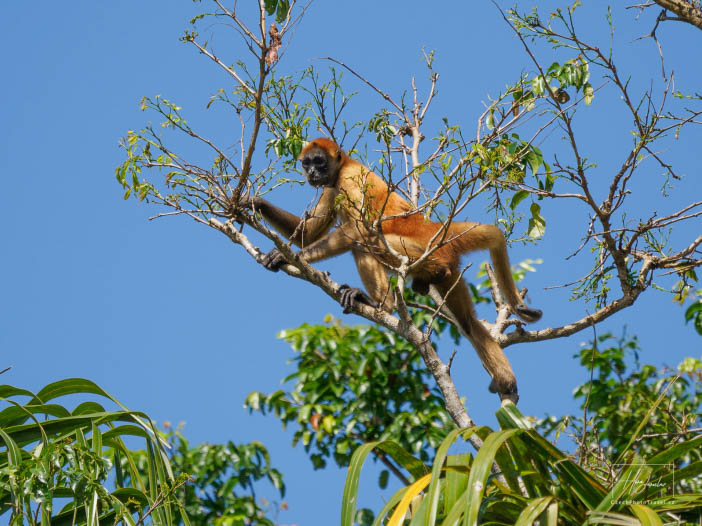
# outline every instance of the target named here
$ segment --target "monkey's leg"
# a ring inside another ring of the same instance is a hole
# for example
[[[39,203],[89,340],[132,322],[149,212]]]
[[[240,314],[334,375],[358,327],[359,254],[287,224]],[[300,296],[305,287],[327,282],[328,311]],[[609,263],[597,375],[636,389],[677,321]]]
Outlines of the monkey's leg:
[[[530,322],[538,321],[542,315],[542,311],[528,307],[524,302],[519,292],[512,276],[510,263],[504,235],[497,226],[472,223],[454,223],[453,228],[460,229],[466,232],[465,239],[461,239],[461,243],[470,246],[470,250],[489,249],[490,254],[499,288],[515,314],[525,321]]]
[[[451,264],[448,259],[444,254],[446,250],[441,248],[438,249],[434,248],[433,253],[428,259],[425,259],[421,267],[413,271],[411,275],[412,280],[411,287],[414,292],[425,296],[429,294],[429,289],[430,285],[439,283],[450,278],[451,274]],[[416,260],[423,256],[427,249],[426,244],[407,233],[402,235],[390,233],[385,234],[385,240],[392,249],[401,254],[405,255],[412,261]]]
[[[476,317],[473,304],[468,287],[464,280],[460,278],[457,283],[450,279],[435,285],[446,301],[446,306],[456,319],[478,354],[483,366],[492,377],[492,381],[489,388],[491,392],[497,392],[502,400],[508,399],[516,403],[518,399],[517,381],[510,364],[502,349],[492,338],[489,333]],[[452,275],[459,275],[455,271]]]
[[[381,296],[382,276],[385,275],[385,283],[387,288],[387,277],[383,268],[369,253],[363,253],[361,248],[351,249],[361,243],[361,233],[350,223],[345,223],[328,235],[302,250],[299,255],[307,261],[312,262],[332,257],[352,249],[362,281],[371,295],[370,297],[362,290],[345,284],[341,286],[342,294],[340,301],[344,313],[348,313],[360,303],[376,308],[381,307],[387,310],[385,306],[386,299]],[[392,311],[392,301],[388,310]]]
[[[362,281],[371,298],[376,302],[378,306],[390,314],[394,309],[394,298],[389,286],[388,276],[385,267],[370,253],[366,250],[360,249],[353,249],[352,252]]]

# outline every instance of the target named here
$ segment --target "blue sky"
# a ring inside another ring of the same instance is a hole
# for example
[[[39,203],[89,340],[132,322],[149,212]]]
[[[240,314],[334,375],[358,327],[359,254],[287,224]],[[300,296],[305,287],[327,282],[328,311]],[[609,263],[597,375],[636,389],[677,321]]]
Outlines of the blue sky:
[[[262,270],[225,237],[182,218],[147,221],[157,210],[133,200],[124,201],[113,170],[124,158],[117,139],[154,118],[138,110],[141,96],[161,94],[179,104],[191,124],[230,146],[238,137],[231,116],[204,108],[210,94],[233,85],[222,72],[177,39],[199,6],[189,1],[116,2],[4,2],[0,10],[6,25],[0,35],[4,81],[0,85],[0,173],[5,181],[0,206],[4,254],[1,260],[0,343],[4,352],[0,367],[13,366],[1,381],[32,390],[64,377],[86,377],[98,383],[129,407],[145,411],[158,421],[186,422],[185,432],[191,441],[263,441],[286,479],[290,509],[279,518],[285,524],[323,525],[337,520],[345,472],[334,467],[315,473],[301,448],[290,448],[291,431],[282,432],[276,419],[246,414],[241,404],[250,391],[272,392],[290,371],[291,349],[274,337],[279,330],[321,321],[328,312],[341,317],[340,306],[301,281]],[[436,70],[441,74],[434,121],[445,114],[471,132],[488,96],[533,67],[492,3],[447,2],[430,10],[424,1],[314,2],[279,64],[280,72],[296,72],[308,66],[312,57],[331,56],[345,62],[396,97],[409,86],[412,75],[423,80],[421,46],[437,51]],[[567,262],[563,259],[577,248],[583,230],[582,211],[548,203],[546,237],[540,245],[513,248],[513,262],[538,257],[545,261],[526,281],[533,304],[545,311],[539,327],[555,326],[582,316],[594,306],[568,300],[567,290],[545,288],[573,280],[587,272],[587,258]],[[571,356],[592,333],[581,333],[569,339],[510,347],[508,353],[520,382],[521,411],[537,416],[574,411],[571,390],[585,378]],[[597,331],[620,333],[623,327],[640,338],[645,363],[676,365],[684,355],[700,356],[700,337],[682,323],[682,310],[665,294],[650,290],[633,307],[606,321]],[[605,86],[577,123],[583,146],[598,167],[593,176],[605,178],[623,157],[620,148],[631,143],[615,91]],[[698,159],[700,132],[684,133],[666,153],[687,176],[668,200],[654,200],[662,183],[659,168],[649,164],[634,183],[635,215],[669,212],[691,195],[702,195]],[[624,75],[632,75],[632,90],[644,89],[661,74],[658,53],[652,40],[631,41],[651,31],[653,12],[636,19],[619,5],[613,11],[616,27],[615,56]],[[674,69],[677,89],[699,92],[702,78],[701,32],[682,24],[668,23],[658,29],[668,69]],[[497,398],[487,392],[488,379],[467,343],[453,364],[454,378],[474,420],[493,426]],[[604,4],[591,1],[580,13],[581,36],[607,46]],[[382,106],[380,98],[349,78],[349,89],[359,90],[348,117],[366,118]],[[337,281],[358,284],[350,257],[344,256],[318,266],[330,270]],[[231,61],[247,53],[223,28],[212,27],[213,37]],[[372,467],[360,502],[379,508]],[[293,211],[303,209],[313,192],[299,190],[300,202],[283,195],[276,199]],[[563,146],[557,131],[542,147],[547,157]],[[682,240],[701,230],[699,220],[674,234]],[[491,221],[484,209],[470,210],[471,219]],[[546,65],[564,54],[540,54]],[[347,323],[362,323],[359,318],[345,317]],[[269,242],[255,237],[264,250]]]

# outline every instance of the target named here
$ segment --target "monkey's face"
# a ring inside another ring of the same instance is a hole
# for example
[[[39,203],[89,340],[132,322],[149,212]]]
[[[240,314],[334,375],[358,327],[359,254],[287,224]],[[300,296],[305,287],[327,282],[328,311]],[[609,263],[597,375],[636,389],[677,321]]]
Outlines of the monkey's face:
[[[330,156],[328,152],[321,148],[310,148],[304,155],[301,161],[304,174],[309,184],[314,187],[330,187],[335,185],[338,174],[338,164],[336,160]]]

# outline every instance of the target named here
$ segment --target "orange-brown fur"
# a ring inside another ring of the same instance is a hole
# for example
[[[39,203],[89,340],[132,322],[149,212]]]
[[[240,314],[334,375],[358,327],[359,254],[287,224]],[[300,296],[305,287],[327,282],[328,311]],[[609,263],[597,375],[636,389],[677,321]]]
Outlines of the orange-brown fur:
[[[299,157],[309,182],[324,189],[309,218],[300,219],[260,199],[250,206],[258,209],[273,226],[302,247],[299,256],[311,263],[348,251],[353,254],[363,284],[377,306],[390,312],[395,306],[388,279],[388,271],[398,267],[400,262],[396,254],[407,256],[411,264],[429,253],[417,267],[410,270],[414,289],[425,293],[432,284],[444,299],[445,306],[474,346],[483,365],[492,377],[491,390],[500,394],[503,399],[518,400],[516,380],[505,354],[476,316],[468,286],[460,277],[459,260],[462,254],[476,250],[489,250],[499,287],[514,313],[526,321],[534,321],[540,318],[542,312],[526,307],[512,278],[504,236],[496,226],[467,222],[453,222],[447,226],[428,220],[420,213],[411,213],[411,205],[396,192],[390,192],[387,184],[364,165],[352,159],[332,141],[320,137],[307,144]],[[282,256],[274,250],[264,264],[274,271],[283,261]],[[328,234],[336,217],[340,218],[340,225]],[[362,298],[363,292],[353,289],[355,297]]]

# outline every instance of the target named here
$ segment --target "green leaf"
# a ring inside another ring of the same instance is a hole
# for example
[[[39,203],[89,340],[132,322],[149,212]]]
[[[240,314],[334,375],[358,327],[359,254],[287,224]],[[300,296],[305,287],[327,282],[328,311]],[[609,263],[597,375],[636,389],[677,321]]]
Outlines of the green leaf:
[[[546,526],[558,526],[558,519],[559,505],[557,501],[550,504],[547,511],[547,517]]]
[[[702,301],[697,301],[688,307],[685,313],[685,321],[688,322],[692,319],[697,316],[702,315]]]
[[[87,401],[78,405],[70,414],[74,416],[86,414],[105,412],[105,408],[100,404],[96,402],[92,401]]]
[[[548,192],[552,191],[555,182],[555,178],[552,173],[551,174],[548,167],[546,167],[547,171],[544,182],[543,189]]]
[[[469,470],[473,460],[472,454],[460,454],[458,455],[449,455],[446,460],[446,479],[444,495],[444,511],[446,516],[456,504],[461,496],[465,493],[467,487]],[[466,470],[452,469],[459,467],[463,468]]]
[[[116,426],[109,429],[102,433],[102,439],[104,443],[113,442],[116,440],[126,436],[133,436],[148,439],[152,438],[152,434],[148,432],[141,427],[136,425],[123,425],[119,426]]]
[[[25,389],[16,388],[16,387],[8,385],[0,385],[0,398],[9,398],[15,396],[24,396],[35,397],[34,393]]]
[[[0,483],[10,490],[0,508],[0,514],[6,512],[8,504],[15,509],[21,509],[30,502],[41,503],[41,508],[34,507],[42,525],[60,526],[78,524],[116,523],[135,510],[132,505],[128,511],[118,497],[111,498],[106,486],[108,478],[114,473],[118,485],[125,485],[125,476],[121,465],[111,472],[110,461],[126,458],[129,469],[127,475],[131,484],[141,484],[132,459],[121,438],[126,435],[141,436],[157,455],[158,486],[166,489],[174,480],[169,463],[158,437],[144,422],[149,420],[145,415],[127,410],[111,411],[105,410],[102,404],[89,399],[81,402],[72,412],[59,403],[59,398],[71,395],[98,395],[124,407],[93,382],[81,379],[67,379],[47,385],[35,395],[28,391],[5,386],[0,386],[0,392],[9,396],[2,399],[11,406],[0,411],[0,444],[7,446],[0,453]],[[173,524],[171,505],[167,500],[151,518],[155,525],[164,516],[160,524]],[[13,397],[31,397],[23,406],[14,401]],[[52,508],[66,504],[58,515],[51,516]],[[111,427],[113,422],[126,421],[129,425]],[[39,421],[34,415],[45,415]],[[184,524],[189,524],[187,518],[183,518]],[[90,432],[90,440],[84,437]]]
[[[444,462],[446,458],[448,450],[461,434],[465,440],[478,429],[474,427],[467,429],[454,429],[442,442],[436,453],[432,470],[432,477],[429,487],[426,492],[425,500],[426,504],[427,502],[423,524],[435,524],[439,500],[440,477]]]
[[[545,230],[545,220],[540,214],[540,205],[537,203],[532,203],[530,210],[531,214],[531,218],[529,219],[528,232],[529,237],[536,239],[543,237]]]
[[[2,438],[7,448],[8,467],[17,469],[20,466],[22,457],[20,448],[18,446],[15,442],[4,430],[0,429],[0,438]]]
[[[531,81],[532,90],[535,95],[543,95],[546,90],[546,84],[545,80],[543,76],[540,75],[536,77]]]
[[[477,526],[479,513],[482,503],[482,499],[489,474],[497,451],[507,439],[523,431],[519,429],[511,429],[492,433],[485,440],[476,457],[470,472],[467,491],[469,500],[468,507],[464,520],[464,526]]]
[[[636,519],[630,516],[618,513],[604,512],[593,512],[588,516],[588,520],[586,524],[603,524],[609,526],[641,526],[640,522]]]
[[[287,19],[288,13],[290,9],[290,5],[289,0],[278,0],[277,12],[276,17],[276,22],[282,23]]]
[[[256,411],[260,410],[261,407],[260,402],[261,397],[261,393],[257,392],[251,392],[247,397],[244,402],[244,406]]]
[[[330,415],[326,415],[322,420],[322,425],[321,427],[329,434],[333,434],[336,423],[334,417]]]
[[[540,497],[532,500],[529,503],[520,514],[514,526],[532,526],[549,504],[553,501],[553,497],[548,496],[546,497]]]
[[[266,12],[268,15],[272,15],[276,10],[277,4],[278,4],[278,0],[265,0],[264,4]]]
[[[389,471],[387,470],[382,470],[379,476],[379,480],[378,484],[381,489],[386,489],[388,484],[389,478]]]
[[[377,441],[359,446],[354,452],[350,461],[342,498],[341,526],[353,526],[353,520],[355,515],[359,481],[361,469],[368,455],[373,449],[377,447],[389,454],[400,464],[414,474],[419,471],[419,466],[422,466],[421,472],[428,472],[423,463],[414,457],[392,441]],[[401,495],[402,496],[407,488],[403,488]]]
[[[98,456],[102,455],[102,435],[96,421],[93,421],[92,424],[92,433],[91,433],[93,453]]]
[[[342,497],[341,526],[354,526],[354,521],[359,482],[361,469],[366,458],[373,448],[380,444],[380,442],[370,442],[372,443],[362,445],[355,450],[349,465]]]
[[[573,490],[588,508],[594,508],[601,503],[606,493],[604,489],[593,477],[572,461],[567,458],[563,453],[533,430],[529,429],[530,425],[526,418],[521,413],[514,404],[508,404],[496,412],[497,419],[503,427],[529,430],[519,438],[528,446],[528,454],[532,462],[537,459],[547,462],[557,474],[560,480]],[[543,475],[550,479],[551,473],[547,472]],[[514,446],[518,445],[516,438]]]
[[[692,439],[677,444],[665,450],[660,452],[649,459],[648,462],[651,465],[667,465],[680,458],[689,451],[699,451],[702,447],[702,434]]]
[[[652,509],[647,506],[639,504],[631,504],[630,508],[634,514],[639,520],[642,526],[663,526],[663,523],[661,519]]]
[[[457,525],[460,519],[464,514],[466,510],[470,493],[468,489],[465,489],[458,497],[448,512],[441,526],[450,526]]]
[[[671,381],[658,397],[655,402],[648,407],[645,415],[641,420],[638,426],[632,433],[626,446],[622,450],[619,456],[619,460],[614,463],[621,463],[621,459],[629,450],[658,407],[664,399],[666,394],[673,385],[674,381]],[[671,451],[676,449],[676,446],[655,456],[648,461],[652,464],[665,464],[666,462],[660,458],[667,458]],[[702,441],[702,436],[700,436],[698,440]],[[679,446],[683,446],[684,444],[679,444]]]
[[[490,130],[494,129],[495,125],[494,120],[494,111],[490,111],[487,116],[486,119],[486,127]]]
[[[113,421],[122,420],[133,422],[134,420],[129,413],[123,412],[107,412],[95,414],[83,415],[75,417],[58,418],[39,423],[15,426],[5,428],[8,432],[18,444],[23,445],[39,440],[46,435],[55,435],[62,438],[66,438],[78,430],[85,430],[90,428],[94,419],[98,419],[101,423],[105,423]]]
[[[609,511],[619,502],[623,500],[634,500],[645,488],[645,484],[652,472],[652,468],[644,463],[640,457],[634,457],[634,462],[625,468],[608,494],[602,500],[595,511],[601,511],[605,512]]]
[[[396,442],[390,440],[380,442],[377,447],[387,453],[399,464],[404,468],[416,479],[422,477],[430,471],[424,463],[409,453]]]
[[[495,412],[496,417],[500,425],[504,429],[531,429],[532,427],[527,419],[519,410],[515,404],[509,403],[499,409]]]
[[[541,155],[535,151],[531,150],[526,156],[526,160],[529,165],[533,175],[536,175],[542,163],[543,159]]]
[[[509,206],[513,211],[521,201],[522,202],[529,194],[529,192],[525,190],[520,190],[515,193],[510,201]]]

